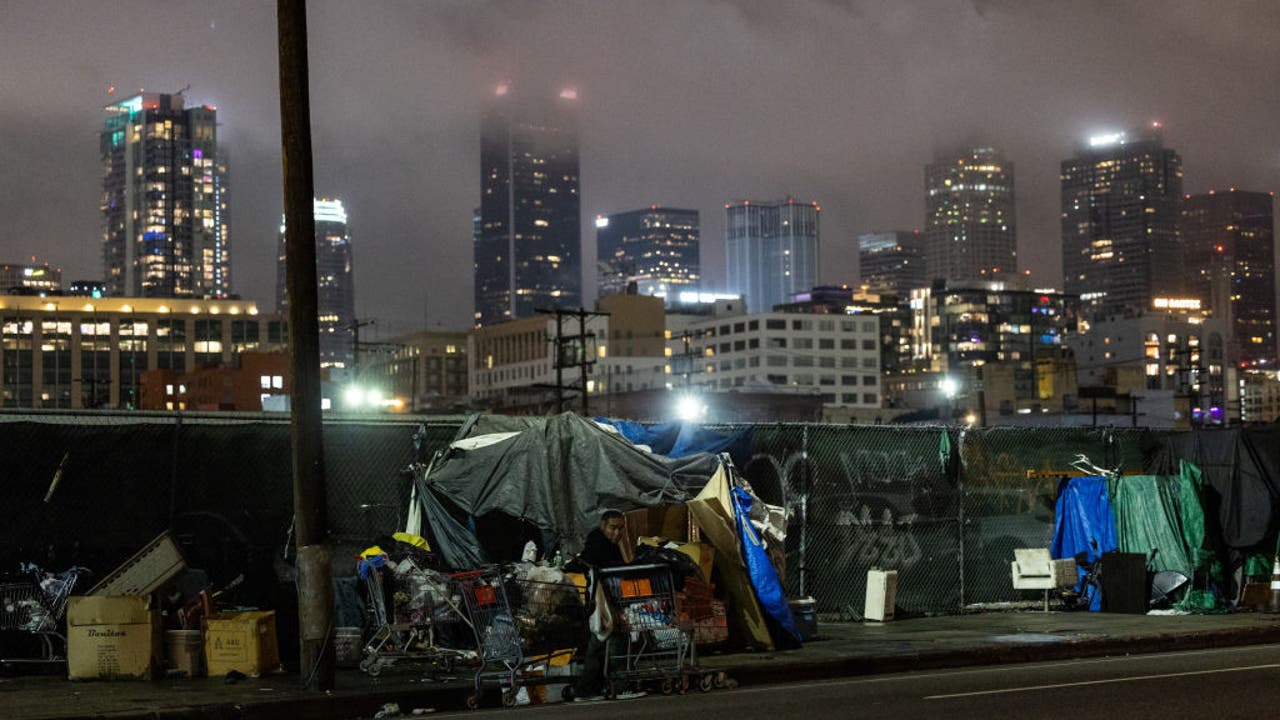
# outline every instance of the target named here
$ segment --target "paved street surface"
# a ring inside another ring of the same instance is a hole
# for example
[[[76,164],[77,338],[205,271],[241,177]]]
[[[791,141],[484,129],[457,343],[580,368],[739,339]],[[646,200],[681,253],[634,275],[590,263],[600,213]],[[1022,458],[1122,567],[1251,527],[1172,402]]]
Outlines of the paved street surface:
[[[651,718],[699,720],[761,718],[772,720],[834,718],[910,718],[960,720],[1005,720],[1044,718],[1054,720],[1215,718],[1256,718],[1273,716],[1280,705],[1280,644],[1249,647],[917,673],[911,673],[741,688],[669,697],[655,696],[634,700],[489,710],[457,715],[475,719],[502,716],[514,719],[607,717],[616,720]]]

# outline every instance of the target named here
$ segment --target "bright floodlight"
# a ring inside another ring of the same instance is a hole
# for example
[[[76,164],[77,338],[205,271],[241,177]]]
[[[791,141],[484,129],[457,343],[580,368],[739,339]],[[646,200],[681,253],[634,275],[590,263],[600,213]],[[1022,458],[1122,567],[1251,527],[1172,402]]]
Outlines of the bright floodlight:
[[[976,415],[974,413],[970,413],[965,416],[965,421],[967,425],[972,425],[976,423],[977,419]]]
[[[947,398],[954,398],[958,391],[958,384],[956,380],[950,377],[945,377],[941,383],[941,387]]]
[[[350,407],[358,407],[364,402],[365,392],[357,386],[352,385],[346,388],[343,395],[345,404]]]
[[[375,407],[383,406],[384,397],[381,391],[376,389],[369,389],[366,394],[366,401],[368,405]]]
[[[679,419],[683,421],[690,422],[699,420],[706,414],[707,408],[705,404],[695,396],[685,395],[678,399],[676,405],[676,414]]]

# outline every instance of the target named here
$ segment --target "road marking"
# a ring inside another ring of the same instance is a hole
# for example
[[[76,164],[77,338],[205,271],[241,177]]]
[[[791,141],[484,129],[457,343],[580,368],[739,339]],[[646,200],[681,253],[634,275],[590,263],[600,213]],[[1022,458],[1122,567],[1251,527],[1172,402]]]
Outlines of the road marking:
[[[938,700],[1013,693],[1119,683],[1171,678],[1280,668],[1280,662],[1271,664],[1171,673],[1158,674],[1052,684],[938,695],[924,696],[923,700]]]

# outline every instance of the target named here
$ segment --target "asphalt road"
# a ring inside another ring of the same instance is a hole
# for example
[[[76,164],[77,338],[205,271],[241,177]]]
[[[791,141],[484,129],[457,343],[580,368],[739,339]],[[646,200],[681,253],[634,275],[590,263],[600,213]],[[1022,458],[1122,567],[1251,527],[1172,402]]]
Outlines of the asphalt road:
[[[817,720],[831,717],[1007,720],[1030,718],[1069,720],[1223,718],[1257,718],[1274,716],[1280,705],[1280,644],[1201,651],[976,668],[749,687],[669,697],[651,696],[642,699],[475,711],[464,715],[476,719],[502,715],[510,720],[604,717],[616,720],[648,718],[703,720],[756,718]]]

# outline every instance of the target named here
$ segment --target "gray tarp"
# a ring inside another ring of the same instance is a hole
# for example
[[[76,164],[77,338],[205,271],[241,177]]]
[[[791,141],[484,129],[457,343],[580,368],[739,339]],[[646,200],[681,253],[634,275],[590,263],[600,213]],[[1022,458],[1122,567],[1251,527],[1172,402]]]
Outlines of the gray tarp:
[[[623,511],[664,503],[682,502],[698,493],[719,466],[719,459],[706,453],[673,460],[638,449],[626,439],[576,415],[567,413],[545,418],[503,418],[500,424],[485,416],[463,428],[463,435],[474,438],[478,433],[520,430],[519,434],[474,450],[451,449],[418,483],[418,496],[438,549],[452,568],[472,567],[483,561],[478,542],[468,528],[452,519],[444,501],[474,518],[496,511],[528,521],[556,536],[566,554],[579,552],[586,534],[597,525],[599,512],[607,508]]]

